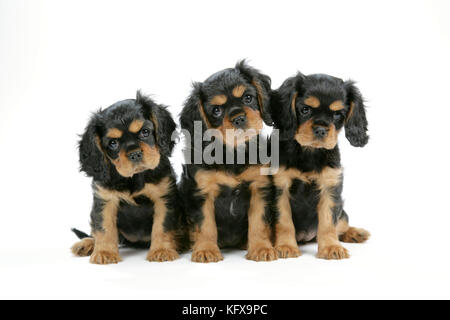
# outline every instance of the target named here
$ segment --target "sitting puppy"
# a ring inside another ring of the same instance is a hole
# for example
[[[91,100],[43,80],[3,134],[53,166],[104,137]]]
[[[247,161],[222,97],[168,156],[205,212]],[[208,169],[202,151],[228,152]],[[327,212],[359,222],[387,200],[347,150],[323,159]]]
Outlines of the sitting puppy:
[[[296,257],[300,255],[297,242],[306,242],[317,238],[318,246],[318,257],[326,259],[341,259],[349,257],[348,251],[340,244],[339,239],[344,242],[362,242],[368,239],[370,235],[366,230],[349,227],[347,214],[343,209],[342,193],[343,181],[339,149],[337,145],[338,134],[344,127],[347,138],[354,147],[362,147],[368,142],[366,114],[362,96],[352,81],[345,81],[331,76],[318,74],[306,76],[300,73],[294,77],[287,79],[272,96],[272,115],[275,125],[280,131],[280,169],[274,177],[274,183],[277,189],[276,208],[278,212],[278,218],[275,227],[276,239],[274,244],[281,258]]]
[[[177,242],[180,223],[180,211],[178,207],[179,202],[175,176],[168,158],[174,146],[171,136],[176,126],[170,114],[164,106],[158,105],[138,91],[136,99],[120,101],[93,115],[79,143],[80,169],[93,179],[94,202],[91,213],[92,237],[85,238],[83,233],[73,230],[83,240],[72,247],[73,254],[80,256],[90,256],[90,262],[96,264],[108,264],[121,262],[119,252],[119,242],[138,246],[152,243],[147,257],[148,261],[167,261],[177,259]]]
[[[260,174],[261,164],[258,158],[253,164],[249,160],[249,145],[256,142],[256,148],[260,147],[260,133],[264,120],[268,125],[272,122],[268,111],[270,94],[270,78],[249,66],[243,60],[234,67],[217,72],[201,83],[195,83],[191,94],[185,104],[180,117],[182,129],[189,138],[186,143],[186,160],[180,185],[180,191],[183,199],[193,244],[192,262],[217,262],[223,259],[219,248],[248,248],[247,258],[256,261],[269,261],[277,258],[271,240],[271,213],[269,207],[272,186],[270,176]],[[216,159],[206,161],[202,156],[213,146],[217,147],[213,153]],[[239,151],[246,157],[239,164]],[[199,151],[200,159],[194,154]],[[200,129],[195,128],[200,124]]]

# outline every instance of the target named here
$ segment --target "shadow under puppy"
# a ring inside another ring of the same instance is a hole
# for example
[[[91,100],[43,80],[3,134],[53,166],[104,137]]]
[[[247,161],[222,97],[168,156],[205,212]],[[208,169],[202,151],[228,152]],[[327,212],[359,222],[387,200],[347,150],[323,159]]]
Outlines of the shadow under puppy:
[[[264,120],[268,125],[272,122],[268,111],[270,95],[270,78],[242,61],[235,66],[215,73],[202,83],[195,83],[191,94],[185,104],[180,117],[181,127],[190,138],[186,143],[186,159],[188,163],[184,165],[180,187],[190,231],[192,245],[192,262],[217,262],[223,259],[220,248],[248,248],[247,259],[258,261],[268,261],[276,259],[276,254],[271,241],[271,220],[270,201],[272,184],[270,176],[261,174],[260,170],[262,166],[258,158],[253,165],[249,160],[249,143],[255,143],[258,149],[262,138],[260,134]],[[222,155],[212,161],[206,161],[202,157],[204,151],[218,143],[213,156]],[[201,124],[200,136],[194,136],[195,124]],[[238,152],[245,155],[244,160],[238,163]],[[200,151],[200,161],[196,161],[195,151]],[[202,139],[209,131],[211,139]],[[224,159],[230,152],[232,157]]]
[[[157,104],[138,91],[136,99],[123,100],[93,115],[79,143],[81,170],[94,179],[92,184],[94,199],[91,215],[92,237],[88,237],[77,230],[73,230],[82,240],[72,247],[72,252],[78,256],[90,256],[90,263],[101,264],[118,263],[121,259],[119,252],[119,242],[133,246],[151,245],[146,260],[153,261],[168,261],[178,258],[177,248],[180,231],[180,208],[175,175],[168,158],[171,154],[174,144],[171,137],[176,125],[166,107]]]
[[[299,72],[295,77],[289,78],[272,94],[272,115],[275,125],[280,131],[280,169],[274,177],[274,183],[277,189],[276,208],[278,212],[275,228],[276,239],[275,246],[281,258],[297,257],[300,253],[297,242],[306,242],[317,238],[318,246],[318,257],[326,259],[341,259],[349,257],[348,251],[340,244],[339,239],[344,242],[363,242],[371,236],[367,230],[349,227],[347,214],[343,209],[343,201],[341,197],[343,186],[343,180],[339,149],[337,143],[338,135],[345,127],[345,136],[354,147],[363,147],[368,142],[366,114],[362,95],[352,81],[345,81],[328,75],[317,74],[306,76]]]

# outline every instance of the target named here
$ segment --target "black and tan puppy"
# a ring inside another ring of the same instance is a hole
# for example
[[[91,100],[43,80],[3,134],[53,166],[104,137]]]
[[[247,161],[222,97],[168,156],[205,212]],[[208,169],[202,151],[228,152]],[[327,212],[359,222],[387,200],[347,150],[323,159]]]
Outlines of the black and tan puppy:
[[[191,94],[185,104],[180,117],[182,127],[190,137],[186,144],[186,150],[191,154],[186,157],[189,163],[185,165],[180,186],[181,195],[183,199],[193,243],[192,262],[216,262],[223,259],[219,248],[248,248],[247,258],[256,261],[268,261],[276,259],[276,253],[271,242],[271,219],[270,215],[271,177],[266,175],[260,175],[261,163],[258,158],[253,164],[249,160],[249,144],[263,139],[260,134],[264,122],[271,124],[269,112],[270,86],[270,78],[243,62],[239,62],[235,67],[223,70],[212,75],[202,83],[195,83]],[[215,143],[219,143],[214,156],[218,156],[214,161],[208,161],[202,158],[202,154]],[[238,162],[238,148],[245,156],[245,161]],[[202,139],[202,135],[209,136],[206,131],[214,132],[212,139]],[[195,134],[195,124],[200,124],[200,136]],[[231,157],[226,159],[225,154],[232,152]],[[195,152],[200,152],[200,159],[195,156]],[[224,158],[217,155],[221,152]],[[256,143],[257,149],[261,143]]]
[[[366,114],[362,96],[352,81],[345,81],[331,76],[318,74],[306,76],[299,73],[294,77],[287,79],[272,97],[272,114],[275,125],[280,131],[280,170],[274,177],[278,197],[276,203],[278,217],[275,227],[276,238],[275,243],[279,256],[285,258],[298,256],[300,253],[297,242],[306,242],[317,238],[318,246],[318,257],[326,259],[341,259],[349,257],[348,251],[340,244],[339,240],[346,242],[364,242],[370,235],[366,230],[350,227],[348,223],[348,217],[343,208],[342,194],[343,180],[339,149],[337,143],[338,134],[345,128],[345,136],[354,147],[362,147],[368,142]]]
[[[171,138],[176,126],[170,114],[165,107],[155,103],[137,91],[137,98],[121,101],[93,115],[79,143],[80,169],[93,179],[94,202],[91,213],[92,236],[83,239],[72,247],[73,254],[80,256],[90,256],[91,263],[100,264],[116,263],[120,261],[119,244],[123,243],[137,246],[151,244],[147,260],[152,261],[169,261],[177,258],[177,235],[180,225],[180,211],[178,207],[179,202],[175,176],[168,158],[174,146]],[[83,237],[82,233],[76,232],[79,236]]]

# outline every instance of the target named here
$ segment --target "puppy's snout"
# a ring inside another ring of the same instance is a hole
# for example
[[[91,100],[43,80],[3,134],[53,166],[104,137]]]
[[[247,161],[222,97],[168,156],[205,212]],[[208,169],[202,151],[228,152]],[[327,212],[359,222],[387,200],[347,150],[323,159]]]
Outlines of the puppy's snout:
[[[241,114],[232,119],[232,123],[234,127],[242,129],[245,128],[245,127],[247,123],[247,119],[245,115],[243,114]]]
[[[313,127],[313,133],[316,138],[322,139],[326,137],[328,133],[328,129],[326,127],[320,126],[315,126],[317,127]]]
[[[141,161],[143,157],[143,153],[142,150],[137,150],[128,153],[127,156],[129,160],[135,163],[137,163]]]

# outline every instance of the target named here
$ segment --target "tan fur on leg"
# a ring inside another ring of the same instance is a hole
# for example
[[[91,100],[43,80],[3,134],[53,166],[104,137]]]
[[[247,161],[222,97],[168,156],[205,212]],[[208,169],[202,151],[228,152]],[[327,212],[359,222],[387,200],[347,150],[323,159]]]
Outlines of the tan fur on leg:
[[[341,176],[341,169],[326,168],[318,175],[317,182],[321,192],[317,209],[318,213],[318,230],[317,234],[318,248],[318,252],[317,257],[324,259],[340,259],[349,258],[349,252],[339,243],[336,226],[333,222],[333,212],[334,202],[331,189],[339,183]]]
[[[122,260],[119,254],[117,220],[117,215],[118,201],[115,199],[110,199],[105,202],[102,213],[103,218],[103,222],[102,224],[103,230],[94,232],[93,236],[95,240],[95,247],[90,259],[90,262],[94,264],[112,264],[120,262]]]
[[[215,219],[214,198],[212,195],[208,195],[202,208],[204,219],[198,229],[194,231],[194,245],[191,260],[194,262],[199,262],[203,263],[216,262],[223,260],[223,257],[218,246],[217,241],[218,237]]]
[[[167,212],[167,208],[164,197],[170,190],[170,182],[169,178],[165,178],[157,185],[147,184],[145,188],[145,195],[149,197],[154,203],[154,217],[151,238],[151,246],[147,256],[147,260],[159,262],[170,261],[177,259],[179,256],[176,250],[176,244],[173,232],[164,232],[164,223]]]
[[[277,204],[279,214],[279,218],[275,226],[275,248],[279,258],[292,258],[300,256],[301,254],[296,240],[295,227],[293,223],[289,195],[289,190],[292,184],[292,180],[297,176],[293,174],[293,170],[286,170],[282,167],[274,177],[274,182],[277,188],[282,190],[279,198]]]
[[[264,220],[265,208],[267,204],[261,194],[260,189],[268,185],[268,176],[259,176],[250,185],[251,197],[248,218],[249,229],[248,230],[248,253],[246,257],[247,259],[257,261],[272,261],[277,259],[277,253],[272,245],[271,238],[271,230],[268,224]]]
[[[194,262],[200,262],[205,263],[222,261],[223,257],[218,246],[218,236],[215,218],[215,207],[214,202],[220,190],[220,185],[226,185],[230,187],[235,187],[240,183],[237,179],[223,172],[211,170],[206,171],[200,170],[196,173],[195,178],[200,194],[206,198],[202,207],[203,219],[200,226],[197,226],[195,230],[192,233],[193,240],[194,242],[191,260]]]
[[[292,214],[289,196],[289,190],[294,179],[300,180],[306,183],[311,183],[311,178],[309,175],[305,174],[298,170],[292,168],[288,169],[281,167],[278,171],[273,180],[277,188],[281,190],[281,194],[278,200],[277,206],[279,214],[279,218],[275,226],[275,249],[277,250],[279,258],[294,258],[300,256],[301,252],[298,248],[294,224],[292,220]]]
[[[300,256],[301,254],[296,241],[295,228],[293,223],[289,200],[289,191],[285,189],[282,193],[278,201],[277,206],[278,206],[279,218],[275,226],[275,232],[276,236],[275,243],[275,248],[277,251],[279,258],[292,258]]]

